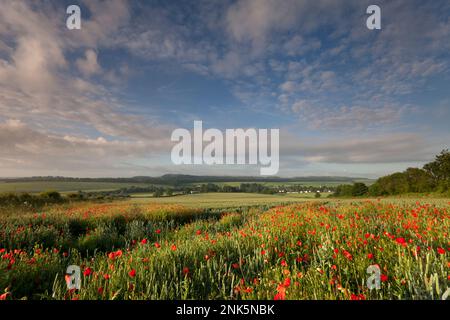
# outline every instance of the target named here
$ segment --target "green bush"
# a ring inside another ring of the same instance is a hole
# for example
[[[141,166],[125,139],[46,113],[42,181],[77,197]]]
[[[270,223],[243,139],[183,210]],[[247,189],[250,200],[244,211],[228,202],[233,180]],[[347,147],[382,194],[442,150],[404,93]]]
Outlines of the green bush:
[[[62,197],[60,193],[56,191],[52,190],[41,193],[40,196],[41,198],[46,199],[53,200],[51,201],[57,202],[62,200]]]
[[[125,241],[124,237],[120,236],[115,227],[111,224],[102,224],[90,233],[86,235],[81,237],[78,241],[78,249],[83,253],[87,253],[92,254],[97,251],[105,252],[125,245]]]
[[[352,187],[351,195],[354,196],[362,196],[367,194],[368,192],[368,187],[363,183],[354,183]]]

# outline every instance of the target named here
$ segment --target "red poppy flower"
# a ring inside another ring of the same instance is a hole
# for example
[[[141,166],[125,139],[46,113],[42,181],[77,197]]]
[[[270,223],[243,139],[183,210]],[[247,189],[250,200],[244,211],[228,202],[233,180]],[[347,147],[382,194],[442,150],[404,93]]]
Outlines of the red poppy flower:
[[[261,250],[261,255],[265,255],[266,253],[266,251],[265,250]]]
[[[146,240],[145,238],[141,240],[141,244],[147,244],[147,238]]]
[[[348,251],[344,250],[342,252],[345,257],[349,260],[352,260],[353,258],[353,257]]]
[[[11,257],[7,266],[7,270],[11,270],[13,265],[15,264],[15,259],[12,258]]]
[[[8,292],[5,293],[0,295],[0,300],[6,300],[6,299],[10,293]]]
[[[375,256],[371,253],[370,253],[367,255],[368,259],[373,259],[374,257]]]
[[[136,276],[136,272],[135,269],[133,269],[128,273],[131,278],[134,278]]]
[[[86,277],[91,275],[93,271],[92,270],[92,269],[88,267],[88,268],[85,269],[83,273],[84,277],[85,275]]]
[[[123,253],[122,250],[117,250],[117,251],[109,253],[108,256],[109,259],[113,260],[122,256]]]
[[[71,276],[67,274],[64,276],[66,284],[69,286],[71,284],[72,280]]]
[[[184,275],[188,275],[189,273],[189,268],[188,267],[184,267],[183,269],[183,273]]]
[[[158,234],[162,233],[161,232],[160,228],[159,230],[158,228],[155,232]]]
[[[156,243],[154,244],[156,248],[160,248],[161,246],[158,242],[154,242]]]
[[[285,292],[280,292],[278,293],[274,296],[274,300],[285,300]]]
[[[381,274],[380,278],[382,282],[386,282],[388,280],[388,276],[383,274]]]
[[[366,300],[365,296],[362,294],[357,295],[353,294],[351,296],[351,300]]]
[[[440,254],[445,254],[445,249],[444,249],[440,247],[437,249],[437,252]]]
[[[287,266],[287,262],[284,260],[281,261],[281,266],[286,267]]]
[[[277,289],[277,293],[274,298],[274,300],[285,300],[286,296],[286,289],[283,285],[279,285]]]
[[[104,291],[103,287],[99,287],[98,290],[97,288],[98,294],[102,295]]]
[[[172,252],[173,251],[176,251],[177,249],[176,245],[174,243],[171,247]]]

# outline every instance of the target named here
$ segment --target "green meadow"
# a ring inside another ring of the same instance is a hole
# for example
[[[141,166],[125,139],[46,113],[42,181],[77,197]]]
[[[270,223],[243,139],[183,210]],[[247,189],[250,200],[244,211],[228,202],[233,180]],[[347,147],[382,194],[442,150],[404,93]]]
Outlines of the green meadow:
[[[54,190],[63,193],[67,192],[88,191],[110,191],[133,186],[142,187],[148,186],[148,184],[142,183],[133,183],[111,182],[87,182],[69,181],[71,182],[63,181],[42,181],[20,182],[10,182],[0,181],[0,193],[11,192],[19,192],[38,193],[49,190]]]
[[[128,202],[140,204],[144,203],[155,204],[176,204],[188,207],[211,208],[239,207],[242,206],[267,205],[271,205],[288,204],[312,200],[315,194],[279,194],[271,195],[247,193],[204,193],[184,195],[178,195],[170,197],[165,197],[155,198],[150,194],[134,194]]]

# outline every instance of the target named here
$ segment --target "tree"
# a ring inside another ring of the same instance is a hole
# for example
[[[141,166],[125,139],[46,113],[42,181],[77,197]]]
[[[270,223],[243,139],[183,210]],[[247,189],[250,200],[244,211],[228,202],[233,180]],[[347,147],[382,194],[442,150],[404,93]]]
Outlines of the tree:
[[[427,164],[423,167],[426,172],[433,178],[436,185],[443,186],[448,186],[450,183],[450,152],[447,150],[442,150],[440,154],[436,156],[434,161]]]
[[[341,196],[346,197],[352,196],[352,185],[340,185],[336,187],[336,192],[335,190],[334,196]]]
[[[424,165],[423,169],[415,168],[409,168],[403,172],[398,172],[379,178],[369,189],[369,193],[371,196],[394,195],[411,192],[412,193],[439,191],[444,192],[450,190],[450,153],[448,150],[444,150],[438,155],[437,155],[434,161]],[[341,195],[347,191],[339,186],[336,191],[336,194]],[[353,196],[356,190],[353,190]]]
[[[218,185],[212,183],[208,183],[206,184],[202,184],[200,190],[203,193],[214,192],[218,192],[220,188],[219,187]]]
[[[352,187],[351,194],[353,196],[362,196],[367,194],[368,192],[368,188],[365,184],[360,182],[355,182]]]
[[[320,198],[321,196],[320,192],[316,192],[315,194],[315,198]]]
[[[431,175],[426,171],[422,169],[416,168],[408,168],[405,172],[406,179],[408,184],[408,192],[430,192],[435,188],[435,184]]]
[[[409,192],[409,187],[407,177],[405,173],[399,172],[390,175],[379,178],[376,183],[378,184],[381,190],[381,194],[388,195],[393,195],[405,193]]]
[[[46,191],[40,194],[41,197],[44,198],[55,201],[60,201],[62,198],[60,193],[56,191],[52,190],[48,191]]]
[[[383,190],[378,181],[377,181],[369,187],[369,191],[368,192],[370,196],[380,196],[387,195],[387,193]]]
[[[228,185],[224,185],[222,188],[222,192],[236,192],[241,191],[236,187]]]

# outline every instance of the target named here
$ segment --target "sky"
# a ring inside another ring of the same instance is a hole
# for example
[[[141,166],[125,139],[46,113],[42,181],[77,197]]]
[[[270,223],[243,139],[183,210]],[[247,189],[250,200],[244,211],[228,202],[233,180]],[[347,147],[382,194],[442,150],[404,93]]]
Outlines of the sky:
[[[259,165],[173,165],[170,156],[172,147],[171,134],[175,128],[193,129],[194,120],[202,120],[204,128],[276,128],[280,130],[280,169],[277,176],[353,176],[374,178],[413,166],[420,167],[450,145],[450,1],[283,0],[150,1],[14,1],[0,0],[0,177],[40,176],[103,177],[157,176],[168,173],[216,175],[259,175]],[[66,7],[73,3],[81,8],[81,30],[69,30],[66,26]],[[381,30],[368,30],[366,9],[371,3],[381,7]]]

